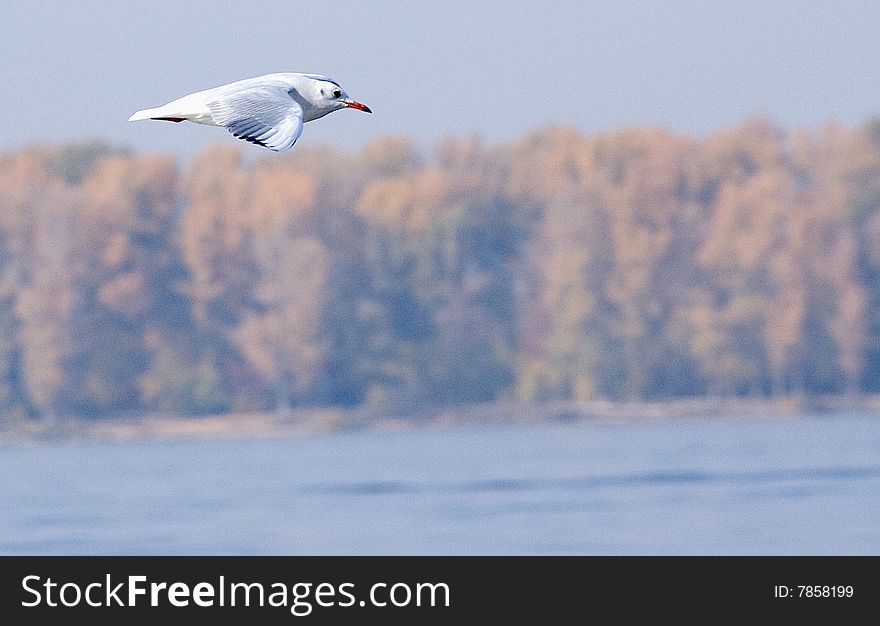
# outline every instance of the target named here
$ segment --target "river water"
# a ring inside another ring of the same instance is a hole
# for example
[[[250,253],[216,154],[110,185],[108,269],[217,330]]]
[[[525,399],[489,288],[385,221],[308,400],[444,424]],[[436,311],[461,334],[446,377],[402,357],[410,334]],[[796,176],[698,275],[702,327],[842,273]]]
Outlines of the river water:
[[[360,431],[269,439],[183,439],[119,442],[54,442],[0,447],[0,554],[170,555],[879,555],[880,547],[880,418],[863,414],[835,414],[784,420],[735,420],[714,418],[609,424],[558,424],[414,429],[394,432]]]

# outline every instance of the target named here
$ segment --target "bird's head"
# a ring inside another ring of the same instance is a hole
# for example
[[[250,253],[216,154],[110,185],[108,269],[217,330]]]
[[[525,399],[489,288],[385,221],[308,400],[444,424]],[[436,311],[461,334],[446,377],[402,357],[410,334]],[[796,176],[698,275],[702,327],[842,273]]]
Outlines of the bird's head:
[[[334,111],[346,108],[356,109],[368,113],[372,112],[368,106],[352,99],[338,83],[325,77],[315,77],[311,79],[308,100],[313,111],[305,111],[307,118],[316,119]]]

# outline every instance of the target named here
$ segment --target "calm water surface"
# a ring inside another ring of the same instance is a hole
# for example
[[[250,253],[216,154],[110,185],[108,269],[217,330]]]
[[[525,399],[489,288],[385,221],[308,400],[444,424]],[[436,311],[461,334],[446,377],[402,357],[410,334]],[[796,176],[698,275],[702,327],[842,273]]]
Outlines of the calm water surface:
[[[835,415],[784,421],[735,421],[712,419],[636,424],[579,424],[412,430],[400,432],[348,432],[282,439],[51,443],[0,447],[0,554],[103,554],[476,555],[480,554],[657,555],[880,555],[880,418],[868,415]]]

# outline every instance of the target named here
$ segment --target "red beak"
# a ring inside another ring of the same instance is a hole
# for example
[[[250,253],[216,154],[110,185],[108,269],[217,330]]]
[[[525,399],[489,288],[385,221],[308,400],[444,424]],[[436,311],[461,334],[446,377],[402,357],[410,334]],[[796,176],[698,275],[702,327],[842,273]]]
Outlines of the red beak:
[[[371,109],[366,105],[356,101],[349,99],[344,101],[346,107],[356,109],[368,113],[372,113]]]

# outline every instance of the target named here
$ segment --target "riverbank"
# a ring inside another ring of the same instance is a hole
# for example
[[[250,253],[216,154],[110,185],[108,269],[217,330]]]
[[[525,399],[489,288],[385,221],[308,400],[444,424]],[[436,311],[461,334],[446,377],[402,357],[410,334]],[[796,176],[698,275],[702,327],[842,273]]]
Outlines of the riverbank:
[[[860,396],[789,397],[776,399],[730,398],[702,398],[656,402],[560,401],[538,403],[506,402],[446,407],[406,406],[346,409],[330,408],[312,408],[295,410],[284,416],[274,413],[239,413],[204,416],[145,415],[95,419],[76,417],[59,418],[50,422],[38,420],[12,420],[0,424],[0,445],[43,440],[81,440],[126,441],[135,439],[274,437],[315,434],[337,430],[354,429],[396,430],[423,427],[445,427],[532,423],[621,422],[714,418],[737,419],[793,419],[801,416],[856,412],[880,415],[880,395]]]

